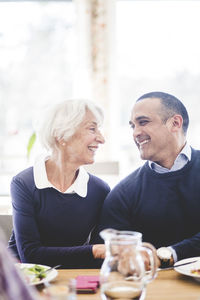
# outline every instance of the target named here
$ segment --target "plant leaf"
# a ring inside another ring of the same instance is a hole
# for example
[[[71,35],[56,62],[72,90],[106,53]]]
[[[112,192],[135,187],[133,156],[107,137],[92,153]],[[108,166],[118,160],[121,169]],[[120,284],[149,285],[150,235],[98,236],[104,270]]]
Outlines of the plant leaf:
[[[33,147],[36,140],[36,133],[34,132],[29,139],[27,147],[27,158],[29,159],[31,151]]]

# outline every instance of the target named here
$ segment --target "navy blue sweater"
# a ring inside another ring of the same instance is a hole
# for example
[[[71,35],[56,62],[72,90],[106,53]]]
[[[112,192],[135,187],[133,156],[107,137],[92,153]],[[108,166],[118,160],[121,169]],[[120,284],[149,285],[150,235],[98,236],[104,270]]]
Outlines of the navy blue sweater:
[[[109,227],[121,230],[129,230],[138,231],[143,234],[143,241],[152,243],[155,247],[168,246],[173,246],[177,253],[178,259],[195,256],[200,256],[200,151],[192,149],[192,157],[190,162],[180,170],[173,172],[161,174],[157,173],[150,168],[147,161],[142,167],[138,169],[123,180],[113,189],[107,197],[104,203],[99,231]]]
[[[87,197],[83,198],[76,194],[65,194],[60,192],[53,188],[37,189],[34,182],[32,167],[23,171],[13,178],[11,185],[11,193],[13,209],[14,231],[10,241],[10,248],[14,250],[22,262],[27,263],[38,263],[53,266],[61,263],[63,268],[83,268],[92,267],[94,263],[90,235],[98,222],[103,202],[110,189],[108,185],[100,179],[90,174],[89,176]]]

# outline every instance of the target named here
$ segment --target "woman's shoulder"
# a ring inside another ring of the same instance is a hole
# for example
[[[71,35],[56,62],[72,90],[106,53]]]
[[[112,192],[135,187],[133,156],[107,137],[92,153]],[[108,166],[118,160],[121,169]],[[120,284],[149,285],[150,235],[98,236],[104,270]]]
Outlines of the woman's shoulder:
[[[33,169],[33,167],[28,167],[30,168],[27,168],[23,170],[13,177],[12,181],[15,182],[23,182],[29,184],[27,185],[34,184]]]
[[[96,188],[103,189],[108,192],[110,191],[110,187],[109,187],[108,183],[107,183],[102,179],[96,176],[89,173],[89,185],[92,185],[96,187]]]

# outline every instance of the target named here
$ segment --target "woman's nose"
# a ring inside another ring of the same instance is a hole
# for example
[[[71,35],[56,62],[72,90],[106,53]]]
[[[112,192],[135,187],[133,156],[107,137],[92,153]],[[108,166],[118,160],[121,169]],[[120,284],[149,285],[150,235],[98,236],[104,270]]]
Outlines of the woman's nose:
[[[99,143],[104,144],[105,143],[105,139],[103,135],[100,131],[98,131],[97,136],[96,138]]]

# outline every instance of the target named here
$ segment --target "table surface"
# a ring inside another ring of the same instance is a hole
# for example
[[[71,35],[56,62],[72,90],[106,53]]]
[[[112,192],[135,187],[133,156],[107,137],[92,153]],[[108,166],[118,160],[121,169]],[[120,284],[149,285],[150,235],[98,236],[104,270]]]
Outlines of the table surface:
[[[147,287],[147,291],[145,300],[200,300],[200,282],[195,281],[193,278],[186,276],[180,274],[173,270],[163,271],[158,272],[158,276],[153,282],[149,283]],[[73,270],[58,270],[58,276],[50,283],[53,285],[62,284],[66,284],[70,278],[74,278],[79,275],[99,275],[99,270],[91,269],[75,269]],[[98,292],[94,294],[77,294],[77,300],[101,300],[99,288]],[[42,295],[42,290],[40,290],[40,294]]]

